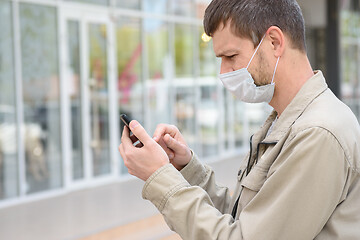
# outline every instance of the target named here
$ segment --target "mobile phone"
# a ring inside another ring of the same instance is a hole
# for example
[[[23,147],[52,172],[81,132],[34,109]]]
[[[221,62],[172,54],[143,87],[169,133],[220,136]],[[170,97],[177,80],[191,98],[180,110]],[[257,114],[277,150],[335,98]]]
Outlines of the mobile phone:
[[[126,114],[122,114],[121,113],[120,118],[125,125],[130,129],[129,125],[131,121],[131,120]]]
[[[134,134],[130,131],[130,138],[132,141],[134,146],[138,147],[142,147],[143,145]],[[129,124],[130,124],[131,120],[126,114],[122,114],[121,113],[120,118],[122,121],[126,126],[130,130]]]

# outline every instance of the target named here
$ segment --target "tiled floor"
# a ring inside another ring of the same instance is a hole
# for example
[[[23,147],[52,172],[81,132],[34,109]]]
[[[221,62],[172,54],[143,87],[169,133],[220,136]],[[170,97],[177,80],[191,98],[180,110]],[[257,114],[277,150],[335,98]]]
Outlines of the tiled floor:
[[[81,240],[182,240],[177,234],[173,232],[169,229],[161,215],[157,215],[152,217],[126,225],[115,228],[87,237],[80,239]]]

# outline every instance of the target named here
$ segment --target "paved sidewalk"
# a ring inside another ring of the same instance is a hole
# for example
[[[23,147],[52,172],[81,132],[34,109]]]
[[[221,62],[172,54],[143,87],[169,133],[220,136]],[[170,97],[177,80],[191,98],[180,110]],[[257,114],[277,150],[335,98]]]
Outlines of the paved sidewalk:
[[[161,215],[157,215],[152,217],[122,226],[115,228],[87,237],[78,240],[181,240],[181,238],[176,234],[169,229]]]

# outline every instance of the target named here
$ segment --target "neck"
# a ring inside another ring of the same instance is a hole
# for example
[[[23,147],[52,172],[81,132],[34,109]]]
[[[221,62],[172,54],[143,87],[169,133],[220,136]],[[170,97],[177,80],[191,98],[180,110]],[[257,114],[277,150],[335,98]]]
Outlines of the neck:
[[[283,60],[282,64],[279,62],[278,71],[274,80],[275,84],[275,90],[273,98],[269,104],[273,107],[278,114],[279,117],[282,113],[291,102],[307,80],[311,78],[314,74],[314,73],[307,57],[306,54],[301,53],[297,53],[291,58],[281,58],[280,62]]]

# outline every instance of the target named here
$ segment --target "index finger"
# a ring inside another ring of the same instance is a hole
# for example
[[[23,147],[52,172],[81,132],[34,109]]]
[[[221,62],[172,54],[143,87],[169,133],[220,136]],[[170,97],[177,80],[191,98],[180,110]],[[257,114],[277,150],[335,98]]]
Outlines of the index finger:
[[[168,134],[172,136],[173,138],[176,134],[176,128],[174,126],[166,124],[159,124],[156,129],[153,135],[153,139],[158,142],[161,138],[162,137],[166,134]]]

